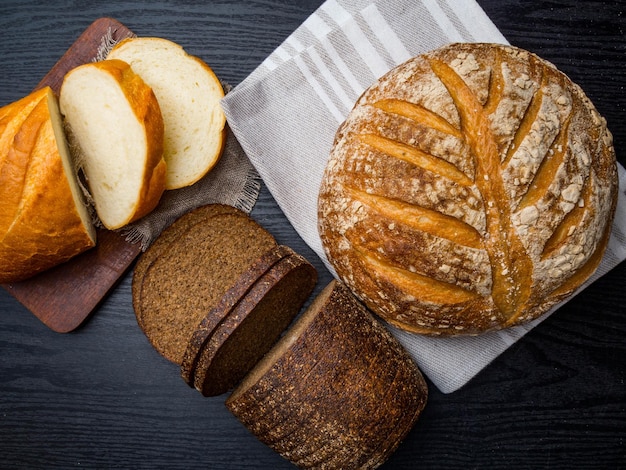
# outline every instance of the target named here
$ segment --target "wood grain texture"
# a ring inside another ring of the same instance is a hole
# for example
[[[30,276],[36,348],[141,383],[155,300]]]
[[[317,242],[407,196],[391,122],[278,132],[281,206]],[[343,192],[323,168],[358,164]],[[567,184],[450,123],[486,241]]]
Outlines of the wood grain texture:
[[[204,398],[180,379],[178,368],[158,355],[137,326],[132,309],[129,272],[82,326],[66,336],[54,333],[5,291],[0,291],[0,468],[135,468],[288,469],[292,466],[252,436],[224,407],[224,397]],[[527,469],[626,469],[626,264],[621,264],[517,343],[460,391],[445,396],[431,386],[429,401],[418,423],[383,468],[392,469],[488,468]],[[138,34],[164,36],[181,43],[208,62],[220,77],[236,86],[320,4],[320,0],[157,1],[153,2],[108,1],[54,2],[10,0],[0,3],[0,105],[17,99],[32,89],[94,18],[113,16]],[[582,86],[606,119],[614,136],[619,161],[626,164],[626,2],[559,0],[478,0],[509,41],[551,60]],[[287,222],[265,187],[252,216],[277,238],[308,258],[320,272],[318,291],[331,277]]]

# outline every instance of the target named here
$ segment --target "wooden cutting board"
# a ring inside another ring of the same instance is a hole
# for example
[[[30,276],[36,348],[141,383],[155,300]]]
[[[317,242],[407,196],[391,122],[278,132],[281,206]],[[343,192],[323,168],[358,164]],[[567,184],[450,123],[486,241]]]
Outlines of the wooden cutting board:
[[[140,247],[136,244],[127,243],[121,234],[105,230],[97,230],[97,246],[63,264],[25,281],[3,285],[3,287],[53,331],[64,333],[74,330],[85,320],[115,285],[140,253]],[[108,34],[115,41],[132,35],[131,31],[116,20],[109,18],[99,18],[88,27],[36,87],[39,88],[48,85],[58,94],[64,75],[74,67],[93,60]]]

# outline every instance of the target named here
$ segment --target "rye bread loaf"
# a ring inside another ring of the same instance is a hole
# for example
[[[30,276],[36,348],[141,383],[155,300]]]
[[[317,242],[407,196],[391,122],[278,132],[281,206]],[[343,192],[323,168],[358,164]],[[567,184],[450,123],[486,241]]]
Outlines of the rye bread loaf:
[[[328,468],[355,469],[376,468],[389,457],[416,422],[427,401],[427,386],[420,372],[406,352],[381,324],[356,299],[342,283],[333,280],[281,339],[245,378],[226,401],[226,406],[256,437],[300,468]]]
[[[165,188],[166,163],[163,157],[164,124],[159,104],[151,88],[124,61],[112,60],[83,64],[69,71],[64,78],[60,92],[60,108],[65,120],[68,138],[74,146],[99,218],[105,227],[112,230],[120,228],[146,215],[156,207]]]
[[[62,119],[58,107],[57,98],[49,87],[44,87],[15,102],[0,108],[0,283],[20,281],[64,262],[95,245],[96,235],[86,203],[79,187],[75,170],[63,130]]]
[[[413,332],[438,335],[475,334],[531,321],[571,295],[597,268],[607,244],[616,203],[617,185],[616,162],[611,136],[605,122],[580,88],[551,64],[533,54],[510,46],[487,44],[452,44],[412,59],[389,72],[364,92],[338,131],[319,194],[319,231],[326,254],[338,275],[369,308],[394,325]]]
[[[246,374],[263,356],[270,349],[299,312],[315,286],[317,279],[316,270],[306,259],[294,252],[281,259],[256,281],[251,288],[215,328],[205,342],[201,350],[194,369],[194,386],[205,396],[213,396],[222,394],[234,388]]]
[[[283,245],[275,245],[266,252],[241,274],[235,282],[222,296],[216,306],[211,309],[196,328],[188,342],[181,365],[181,376],[190,386],[194,387],[194,374],[198,358],[208,339],[214,331],[251,290],[263,275],[284,258],[295,253],[291,249]]]
[[[155,349],[166,358],[176,364],[181,364],[189,339],[201,321],[239,277],[254,261],[277,243],[272,235],[242,211],[216,214],[208,218],[200,216],[165,248],[147,268],[139,287],[138,304],[135,308],[135,314],[139,313],[138,323]]]

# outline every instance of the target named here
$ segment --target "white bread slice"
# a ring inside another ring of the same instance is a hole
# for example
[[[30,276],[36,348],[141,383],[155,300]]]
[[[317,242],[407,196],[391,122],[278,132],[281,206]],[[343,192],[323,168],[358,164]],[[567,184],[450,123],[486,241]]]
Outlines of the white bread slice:
[[[84,64],[73,69],[65,76],[60,93],[60,108],[65,118],[71,139],[78,147],[83,169],[97,214],[104,226],[109,229],[118,229],[144,216],[156,207],[165,188],[166,163],[163,157],[163,121],[158,102],[150,87],[124,61],[113,60]]]
[[[94,246],[96,242],[96,235],[87,206],[80,189],[63,130],[62,120],[58,107],[57,98],[49,87],[45,87],[15,102],[0,109],[0,283],[20,281],[59,264]]]
[[[139,74],[154,91],[159,102],[165,124],[164,156],[167,163],[166,189],[175,189],[191,185],[203,177],[217,162],[221,156],[226,138],[225,117],[220,102],[224,95],[223,87],[210,67],[197,57],[187,54],[181,46],[166,39],[151,37],[125,39],[114,47],[108,55],[106,59],[118,59],[129,63],[135,72]]]

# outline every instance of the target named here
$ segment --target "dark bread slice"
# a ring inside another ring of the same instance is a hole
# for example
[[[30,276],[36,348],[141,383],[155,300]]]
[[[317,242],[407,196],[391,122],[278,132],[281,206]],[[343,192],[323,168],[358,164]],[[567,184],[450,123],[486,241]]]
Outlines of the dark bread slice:
[[[141,286],[145,273],[150,265],[157,259],[159,255],[167,250],[168,245],[188,229],[192,225],[215,215],[226,213],[236,213],[240,211],[232,206],[221,204],[209,204],[195,209],[183,215],[177,219],[159,235],[149,247],[139,258],[134,268],[132,282],[132,297],[133,305],[138,323],[141,325],[143,312],[141,310],[141,302],[139,301],[141,293]]]
[[[149,265],[143,277],[138,302],[141,317],[140,326],[155,349],[166,358],[176,364],[181,365],[188,342],[199,323],[250,265],[264,253],[277,244],[275,238],[242,211],[228,212],[204,218],[188,227],[166,247],[162,253]]]
[[[260,278],[277,263],[285,257],[294,253],[292,249],[283,245],[276,245],[264,254],[251,265],[249,269],[244,271],[230,289],[224,293],[217,305],[209,311],[193,333],[187,345],[181,365],[181,376],[190,386],[194,387],[194,372],[199,354],[212,332],[251,289]]]
[[[396,339],[362,306],[342,283],[333,280],[281,339],[244,379],[226,401],[227,408],[259,439],[294,464],[302,468],[376,468],[389,457],[416,422],[427,401],[427,386],[418,368]]]
[[[220,324],[215,327],[201,351],[194,373],[194,386],[205,396],[216,396],[234,388],[245,375],[271,348],[298,313],[313,290],[317,281],[317,271],[304,257],[292,252],[277,263],[253,285],[249,292],[240,300]]]

